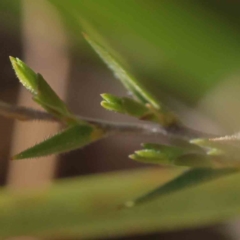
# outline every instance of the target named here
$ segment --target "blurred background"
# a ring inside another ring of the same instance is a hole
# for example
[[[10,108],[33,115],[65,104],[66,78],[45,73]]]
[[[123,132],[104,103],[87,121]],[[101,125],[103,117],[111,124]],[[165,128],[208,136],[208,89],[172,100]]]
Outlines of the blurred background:
[[[120,96],[127,96],[127,92],[85,41],[82,36],[82,30],[90,32],[121,55],[137,78],[157,97],[165,104],[175,111],[185,123],[193,128],[208,132],[221,134],[238,132],[240,128],[239,96],[240,88],[240,4],[236,1],[219,0],[203,1],[125,0],[43,0],[39,1],[25,0],[0,0],[0,7],[0,100],[14,104],[37,108],[36,104],[32,102],[30,94],[19,84],[12,70],[8,57],[12,55],[26,61],[35,71],[40,72],[74,113],[84,116],[115,121],[135,122],[134,119],[106,111],[100,107],[100,93],[110,93]],[[18,122],[0,117],[0,184],[15,189],[43,187],[51,183],[53,179],[133,168],[144,166],[130,160],[127,156],[139,147],[142,142],[162,140],[151,138],[147,139],[140,136],[117,136],[102,140],[87,147],[64,155],[14,162],[9,161],[12,155],[42,140],[60,129],[57,124],[37,122],[30,123]],[[144,239],[196,239],[204,237],[215,239],[238,239],[240,235],[237,221],[221,226],[141,237]]]

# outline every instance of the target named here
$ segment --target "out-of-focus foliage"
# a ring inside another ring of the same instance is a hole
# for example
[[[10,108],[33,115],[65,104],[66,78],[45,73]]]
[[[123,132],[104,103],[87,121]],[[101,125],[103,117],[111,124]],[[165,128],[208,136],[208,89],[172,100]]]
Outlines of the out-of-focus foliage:
[[[5,190],[1,190],[0,207],[1,211],[0,218],[0,236],[5,237],[9,236],[30,235],[36,235],[63,239],[71,237],[75,239],[79,237],[84,239],[117,236],[132,235],[138,233],[144,233],[162,230],[169,230],[198,226],[202,224],[209,224],[223,220],[227,218],[239,215],[240,211],[239,203],[240,199],[239,193],[240,189],[239,183],[240,177],[238,173],[225,177],[220,177],[210,182],[201,184],[196,187],[186,188],[182,191],[171,193],[131,208],[123,208],[122,203],[134,198],[150,189],[162,184],[181,173],[184,169],[171,169],[167,170],[159,169],[147,169],[113,174],[90,176],[77,179],[61,181],[55,184],[50,189],[40,192],[36,191],[32,192],[16,193],[12,193]],[[144,180],[139,185],[139,178]]]
[[[120,80],[126,89],[126,90],[130,92],[133,97],[139,101],[139,105],[141,103],[148,109],[142,116],[138,116],[142,119],[150,120],[158,122],[162,126],[166,127],[176,123],[177,120],[173,113],[169,112],[163,106],[160,101],[156,100],[152,94],[148,92],[146,88],[141,85],[140,81],[137,80],[124,68],[110,55],[108,51],[107,51],[97,43],[90,37],[86,36],[86,39],[96,52],[107,65],[113,72],[116,77]],[[112,104],[112,110],[119,111],[119,109],[121,113],[120,105],[116,106],[116,102],[117,98],[115,97],[112,103],[113,98],[110,99],[105,96],[105,100]],[[140,106],[134,105],[136,106],[131,106],[133,103],[133,101],[126,102],[127,99],[125,98],[126,107],[130,110],[132,108],[138,110]],[[106,107],[106,102],[103,102],[103,107]],[[107,109],[110,110],[109,105],[108,105]],[[130,113],[129,111],[129,115],[133,115]],[[119,103],[120,98],[117,102]],[[151,116],[154,115],[154,118]]]
[[[220,169],[202,168],[201,168],[195,168],[184,172],[177,177],[161,186],[134,200],[126,203],[127,206],[133,204],[142,203],[146,201],[148,201],[155,198],[156,197],[160,197],[164,195],[190,187],[219,178],[225,176],[229,174],[235,173],[239,170],[231,168]]]
[[[3,190],[0,200],[0,211],[2,207],[0,218],[1,227],[0,236],[14,236],[28,234],[47,236],[52,235],[64,237],[79,236],[87,238],[96,237],[127,235],[135,233],[146,233],[151,231],[182,228],[186,226],[190,227],[228,217],[233,216],[232,210],[240,211],[235,201],[220,201],[214,208],[213,212],[205,211],[205,214],[201,215],[203,210],[212,205],[213,198],[216,202],[223,192],[216,191],[216,185],[210,187],[212,198],[205,198],[206,191],[214,180],[221,178],[226,181],[227,177],[231,174],[236,177],[237,168],[212,169],[209,161],[198,160],[193,155],[187,165],[197,167],[204,165],[207,168],[192,168],[185,172],[186,168],[175,168],[167,170],[159,169],[145,170],[127,173],[90,177],[77,181],[57,184],[49,191],[20,194],[13,195]],[[36,73],[21,60],[10,57],[12,64],[17,76],[21,82],[32,94],[34,100],[38,103],[49,113],[70,127],[50,138],[16,155],[13,159],[19,159],[44,156],[56,153],[66,152],[86,145],[104,136],[108,132],[92,124],[79,120],[68,112],[67,107],[47,83],[41,75]],[[144,145],[145,150],[137,151],[131,158],[142,161],[151,160],[148,162],[177,165],[183,165],[179,159],[182,155],[186,154],[187,150],[176,147],[148,143]],[[191,194],[196,194],[195,204],[203,203],[196,208],[193,204],[184,205],[183,199],[190,199]],[[165,179],[164,172],[169,172],[168,182],[159,186]],[[189,148],[189,152],[199,152],[194,148]],[[120,100],[111,96],[111,101],[115,102]],[[231,187],[227,194],[232,195]],[[225,216],[226,209],[231,212]],[[70,119],[72,121],[65,121],[65,117]],[[149,190],[142,191],[148,186]],[[194,192],[190,191],[194,185]],[[207,182],[208,186],[201,185]],[[181,218],[175,217],[177,213]],[[168,200],[165,204],[165,196]]]
[[[158,144],[146,143],[147,144],[143,144],[143,149],[141,150],[135,151],[135,153],[131,155],[130,154],[130,158],[135,159],[134,160],[146,163],[150,163],[171,165],[175,165],[197,167],[210,167],[208,168],[214,167],[213,161],[202,152],[198,149],[199,150],[193,149],[191,149],[191,147],[186,148],[182,148],[173,146],[163,145]]]
[[[36,102],[48,112],[61,122],[68,126],[65,130],[26,150],[14,156],[13,159],[20,159],[38,157],[61,153],[76,149],[84,146],[97,140],[101,138],[105,135],[105,131],[76,117],[70,112],[65,104],[58,96],[50,86],[40,74],[35,72],[23,62],[19,58],[10,57],[11,62],[14,70],[18,78],[25,88],[29,90],[33,96],[33,100]]]
[[[11,30],[13,34],[17,29],[17,26],[19,22],[20,9],[21,1],[17,0],[1,0],[0,3],[0,25],[7,30]]]
[[[1,190],[0,207],[0,236],[35,235],[63,237],[105,237],[174,229],[196,226],[219,222],[240,214],[239,173],[232,169],[193,169],[174,179],[179,174],[186,170],[185,168],[173,168],[169,170],[158,169],[142,170],[128,173],[89,177],[57,183],[49,191],[18,194],[13,194],[5,190]],[[108,41],[128,60],[136,73],[140,78],[140,86],[149,94],[147,100],[151,100],[154,95],[158,98],[163,89],[170,91],[186,100],[193,102],[197,100],[217,83],[233,73],[237,73],[240,57],[240,31],[232,24],[234,17],[227,20],[220,15],[221,9],[216,10],[206,3],[188,1],[182,2],[178,1],[130,0],[126,1],[120,0],[49,0],[57,7],[68,24],[69,33],[73,30],[75,39],[80,39],[82,30],[92,34],[110,52]],[[72,127],[24,153],[28,157],[32,157],[39,149],[47,154],[54,153],[56,140],[60,145],[60,150],[65,150],[64,140],[66,135],[71,138],[78,129],[84,138],[84,142],[80,136],[67,150],[88,144],[91,140],[91,130],[96,127],[82,124],[84,129],[83,133],[78,124]],[[138,151],[134,154],[135,159],[144,161],[148,158],[166,163],[178,161],[176,165],[183,165],[180,158],[183,153],[176,148],[160,147],[148,145],[146,149]],[[125,204],[131,207],[134,199],[149,200],[131,208],[126,208]],[[69,114],[63,108],[62,102],[54,97],[51,101],[56,100],[60,107],[60,114]],[[122,105],[122,99],[107,95],[104,100],[112,100]],[[188,163],[196,162],[199,168],[198,162],[204,160],[209,165],[208,159],[197,159],[189,158]],[[195,143],[207,148],[211,142],[204,140]],[[48,111],[55,110],[45,102],[40,100]],[[15,11],[13,1],[9,1],[12,10]],[[126,110],[125,106],[121,105],[120,112]],[[130,91],[137,84],[133,81]],[[0,5],[6,8],[7,1]],[[143,195],[152,189],[151,194]],[[173,180],[164,185],[160,185],[172,179]],[[235,15],[235,11],[227,9]],[[120,106],[115,105],[115,110]],[[97,29],[98,33],[93,30]]]
[[[136,1],[132,0],[125,1],[119,0],[103,0],[99,1],[91,0],[73,0],[69,1],[59,0],[51,0],[61,11],[71,26],[75,26],[75,37],[80,35],[81,28],[79,28],[81,19],[86,19],[104,36],[115,46],[127,58],[131,60],[131,64],[144,82],[148,84],[150,89],[155,90],[155,94],[159,94],[160,89],[166,89],[172,92],[177,96],[193,101],[197,100],[212,87],[217,83],[233,73],[237,72],[239,67],[240,53],[240,32],[236,24],[236,18],[240,18],[236,10],[240,7],[237,3],[234,8],[229,7],[228,1],[214,1],[210,3],[204,3],[201,1],[166,1],[140,0]],[[221,14],[221,5],[223,9],[224,3],[226,7],[224,18]],[[160,88],[151,88],[151,84]]]

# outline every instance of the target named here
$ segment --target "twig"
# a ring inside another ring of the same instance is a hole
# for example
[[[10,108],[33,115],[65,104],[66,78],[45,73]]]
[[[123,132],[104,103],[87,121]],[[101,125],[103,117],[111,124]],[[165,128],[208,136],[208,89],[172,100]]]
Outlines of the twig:
[[[4,102],[0,101],[0,115],[10,118],[17,119],[23,121],[39,120],[50,121],[56,121],[58,120],[46,112],[36,110],[29,108],[11,105]]]
[[[183,125],[176,125],[166,128],[163,127],[157,124],[142,124],[122,123],[110,122],[102,120],[89,118],[86,117],[76,116],[81,120],[85,121],[89,123],[97,126],[105,130],[110,133],[117,134],[133,134],[148,135],[157,136],[162,135],[180,139],[188,140],[189,139],[201,137],[207,137],[205,138],[213,137],[212,135],[188,128]],[[12,118],[24,121],[40,120],[47,121],[60,122],[60,120],[45,112],[29,108],[18,106],[14,106],[0,101],[0,115],[10,118]]]

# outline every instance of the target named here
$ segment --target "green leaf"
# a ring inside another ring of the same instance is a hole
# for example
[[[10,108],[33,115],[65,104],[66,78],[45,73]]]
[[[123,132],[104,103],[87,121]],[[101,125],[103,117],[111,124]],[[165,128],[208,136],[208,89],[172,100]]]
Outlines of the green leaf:
[[[142,120],[145,120],[158,121],[157,117],[155,115],[148,107],[141,103],[137,102],[137,101],[130,98],[124,97],[120,98],[115,96],[111,94],[101,94],[101,96],[105,100],[101,102],[101,106],[108,110],[113,111],[124,114],[130,115],[138,118]]]
[[[157,120],[161,125],[166,127],[176,123],[178,121],[176,117],[173,113],[169,111],[163,106],[146,90],[142,84],[138,81],[119,64],[105,49],[98,44],[88,35],[84,34],[85,38],[92,47],[113,72],[118,79],[119,79],[129,92],[130,92],[143,104],[147,106],[153,114],[157,116]],[[108,102],[103,102],[103,106],[108,109],[114,108],[114,106]],[[128,103],[136,105],[134,101]],[[116,107],[117,111],[120,109]],[[107,96],[104,97],[108,98]],[[132,109],[132,107],[129,108]],[[138,107],[139,108],[140,104]]]
[[[89,239],[94,238],[96,239],[137,234],[144,234],[159,231],[168,231],[193,227],[199,227],[226,221],[239,216],[240,212],[240,184],[240,173],[226,174],[225,178],[219,174],[219,178],[197,185],[177,191],[166,194],[130,208],[120,208],[121,204],[130,199],[134,199],[150,189],[155,189],[158,185],[168,181],[183,171],[183,169],[156,169],[144,169],[118,173],[114,173],[83,177],[59,181],[53,184],[47,189],[27,191],[15,192],[4,189],[0,190],[0,236],[3,238],[17,236],[38,236],[42,238]]]
[[[17,58],[10,57],[11,62],[16,74],[20,81],[33,95],[33,99],[39,104],[47,111],[64,122],[71,124],[74,123],[85,123],[85,122],[78,120],[70,113],[65,104],[52,89],[44,79],[41,75],[36,73],[23,62]]]
[[[148,163],[167,164],[173,165],[175,160],[180,156],[184,154],[185,150],[184,149],[172,146],[163,145],[155,144],[143,144],[144,149],[142,150],[135,151],[135,153],[134,154],[129,156],[131,158],[138,161]]]
[[[144,149],[142,150],[135,151],[135,153],[129,156],[131,159],[145,163],[152,164],[174,165],[179,166],[202,167],[212,167],[215,165],[214,164],[211,159],[207,156],[205,156],[203,152],[201,152],[197,149],[186,148],[182,148],[174,146],[163,145],[152,143],[145,143],[147,144],[143,144]]]
[[[137,161],[150,164],[157,164],[172,165],[172,161],[163,153],[159,151],[149,150],[137,150],[139,151],[135,151],[135,153],[131,155],[129,155],[129,159],[130,158]]]
[[[142,85],[129,73],[112,57],[105,49],[98,44],[89,36],[85,34],[84,35],[85,38],[92,47],[101,58],[113,72],[118,79],[119,79],[126,88],[129,91],[139,100],[143,103],[149,103],[153,105],[156,109],[160,109],[160,105],[158,102]]]
[[[113,111],[124,114],[130,115],[138,118],[141,120],[151,121],[159,123],[163,126],[168,126],[175,122],[176,120],[175,116],[171,113],[170,112],[166,113],[159,110],[159,111],[152,107],[152,105],[148,104],[143,105],[145,104],[140,103],[133,99],[125,97],[120,98],[115,96],[111,94],[101,94],[101,96],[105,100],[101,102],[101,106],[108,110]]]
[[[37,79],[37,74],[31,69],[23,62],[20,59],[16,58],[9,56],[11,57],[9,57],[12,64],[14,70],[17,76],[17,77],[26,89],[28,89],[31,93],[36,94],[37,94],[37,88],[38,84]]]
[[[169,194],[176,191],[179,191],[185,188],[192,187],[196,185],[201,184],[204,182],[208,182],[218,178],[226,176],[230,174],[235,173],[240,170],[232,168],[219,169],[203,168],[195,168],[189,170],[185,172],[181,175],[161,186],[144,195],[140,197],[135,200],[126,202],[124,206],[130,207],[135,205],[136,204],[151,200],[154,198],[158,198],[166,194]]]
[[[145,76],[144,78],[149,88],[157,94],[159,93],[158,87],[189,102],[198,100],[218,83],[222,81],[224,77],[238,72],[238,63],[240,60],[240,29],[232,27],[239,22],[239,6],[231,7],[226,1],[222,1],[218,4],[213,6],[212,4],[204,5],[201,1],[197,2],[187,1],[183,3],[179,1],[160,1],[128,0],[127,2],[120,0],[103,0],[99,1],[93,0],[70,1],[60,0],[51,0],[51,2],[57,6],[65,18],[70,22],[68,29],[71,29],[73,24],[76,28],[71,32],[76,35],[74,40],[78,39],[78,35],[81,30],[79,22],[79,17],[84,17],[104,36],[108,36],[112,44],[122,49],[124,53],[124,57],[131,60],[134,68],[140,76]],[[221,27],[221,31],[217,30]]]
[[[38,82],[37,90],[37,94],[32,98],[49,112],[61,118],[74,118],[70,113],[68,110],[66,105],[65,104],[57,95],[48,84],[40,74],[37,74],[37,84]]]
[[[22,159],[38,157],[47,156],[47,155],[56,154],[67,152],[75,149],[80,148],[93,142],[103,137],[105,133],[101,130],[93,126],[87,125],[76,125],[68,128],[57,134],[38,144],[14,156],[13,159]]]

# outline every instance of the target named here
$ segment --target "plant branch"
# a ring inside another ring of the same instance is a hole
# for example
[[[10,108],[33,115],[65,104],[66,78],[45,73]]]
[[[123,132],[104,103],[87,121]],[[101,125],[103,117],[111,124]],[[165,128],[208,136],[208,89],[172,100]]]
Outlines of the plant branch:
[[[39,120],[50,121],[56,121],[58,120],[51,115],[46,112],[41,111],[29,108],[18,106],[16,106],[0,101],[0,115],[10,118],[17,119],[23,121]]]
[[[109,133],[114,134],[133,134],[148,135],[157,136],[162,135],[180,139],[188,140],[189,139],[201,137],[213,137],[212,135],[188,128],[186,126],[178,124],[167,128],[163,127],[158,124],[150,124],[122,123],[110,122],[102,120],[89,118],[86,117],[76,116],[81,120],[85,121],[89,123],[97,126],[105,130]],[[0,101],[0,115],[10,118],[12,118],[24,121],[40,120],[47,121],[60,122],[60,120],[54,117],[50,114],[42,111],[24,107],[11,105],[4,102]]]

